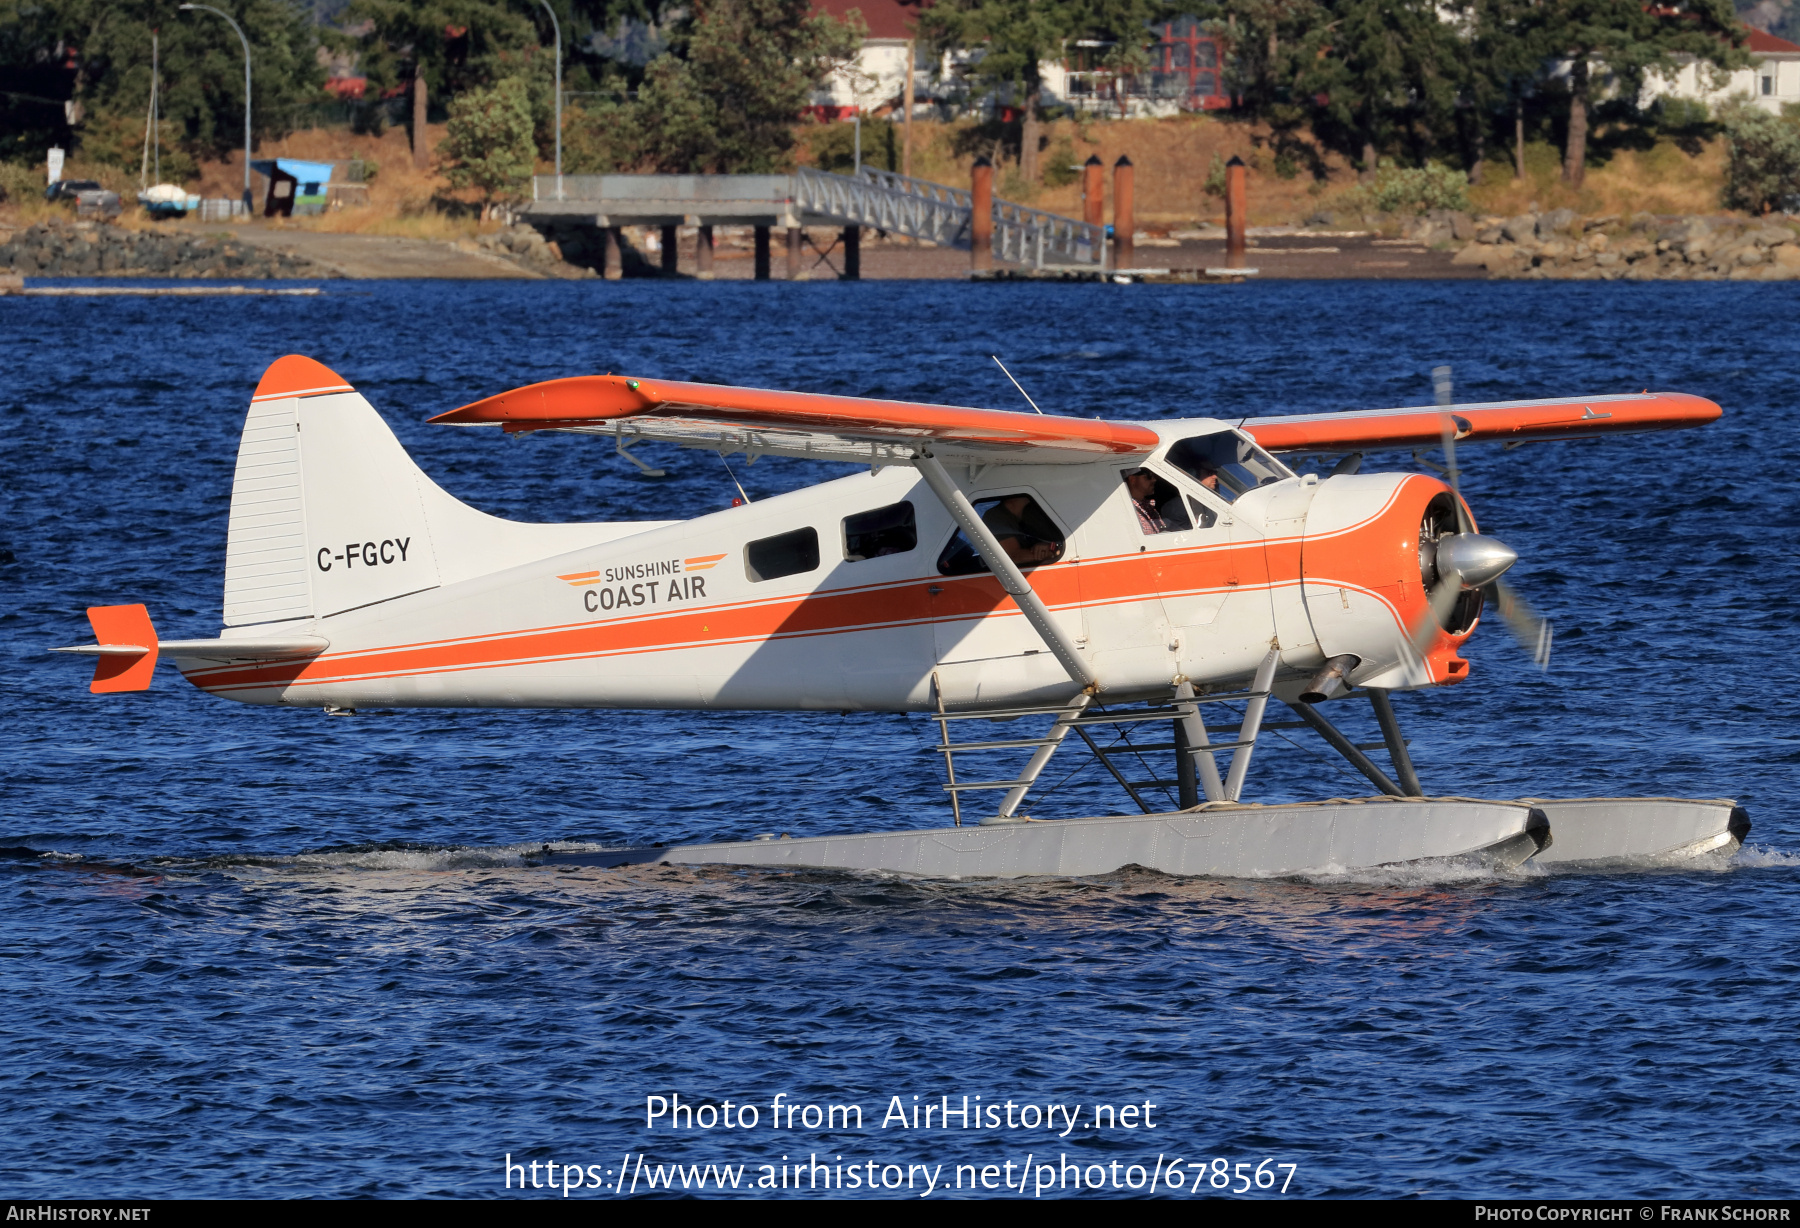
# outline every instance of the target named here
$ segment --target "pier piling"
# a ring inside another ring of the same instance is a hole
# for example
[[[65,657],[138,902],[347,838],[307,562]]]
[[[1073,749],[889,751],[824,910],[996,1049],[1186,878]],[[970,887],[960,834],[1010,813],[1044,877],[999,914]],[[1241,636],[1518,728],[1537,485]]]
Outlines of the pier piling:
[[[1227,241],[1226,268],[1245,268],[1246,249],[1246,165],[1235,155],[1226,166],[1226,219]]]
[[[992,184],[993,166],[985,156],[974,161],[972,172],[972,210],[970,220],[971,256],[971,269],[983,272],[992,270],[993,202]]]
[[[665,276],[675,276],[678,272],[678,227],[674,225],[662,225],[661,230],[661,270]]]
[[[710,224],[697,226],[695,263],[696,277],[701,280],[712,280],[714,275],[713,270],[714,243],[713,228]]]
[[[619,280],[622,276],[622,258],[620,246],[621,240],[620,227],[604,227],[603,232],[603,278],[609,280]]]
[[[786,231],[786,278],[791,281],[804,279],[802,264],[803,229],[791,225]]]
[[[1134,168],[1129,158],[1122,154],[1114,165],[1114,218],[1115,268],[1126,270],[1133,268],[1135,222],[1134,215]]]
[[[754,226],[754,280],[770,280],[770,227],[763,225]]]
[[[842,238],[844,249],[844,268],[843,279],[848,280],[860,280],[860,240],[861,226],[845,226],[842,232]]]

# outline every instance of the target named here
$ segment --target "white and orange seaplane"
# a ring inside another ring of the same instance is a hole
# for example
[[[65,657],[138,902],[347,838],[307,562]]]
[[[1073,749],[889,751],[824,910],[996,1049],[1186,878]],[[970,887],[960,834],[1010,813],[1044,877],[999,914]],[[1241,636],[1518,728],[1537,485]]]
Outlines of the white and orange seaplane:
[[[238,701],[348,712],[363,706],[906,711],[938,719],[954,825],[913,830],[580,852],[546,848],[547,860],[612,865],[649,861],[835,868],[952,876],[1103,873],[1133,863],[1170,873],[1261,877],[1459,858],[1504,865],[1676,858],[1737,847],[1749,822],[1732,800],[1630,799],[1490,800],[1423,795],[1388,692],[1463,683],[1470,667],[1459,652],[1491,602],[1541,664],[1548,662],[1550,631],[1501,580],[1516,554],[1478,531],[1456,485],[1455,446],[1687,428],[1717,419],[1720,407],[1698,396],[1658,393],[1223,420],[1113,421],[604,375],[557,379],[484,398],[431,422],[610,435],[624,458],[641,442],[854,464],[852,475],[679,522],[532,524],[501,520],[460,503],[418,468],[368,401],[318,361],[289,355],[269,367],[250,402],[231,495],[220,637],[160,642],[143,605],[90,608],[97,643],[60,650],[98,656],[93,692],[142,691],[165,656],[199,689]],[[1261,806],[1240,800],[1270,696],[1280,699],[1372,782],[1380,796]],[[1097,754],[1141,812],[1034,822],[1020,806],[1070,732]],[[1171,756],[1179,808],[1157,812],[1094,732],[1145,721],[1172,731]],[[1317,709],[1358,696],[1372,702],[1392,775]],[[1357,472],[1365,451],[1442,448],[1446,475]],[[1038,718],[1009,737],[956,741],[960,721]],[[1025,762],[996,780],[957,775],[958,760],[1007,753]],[[1301,453],[1343,457],[1327,476],[1295,473],[1278,458]],[[967,825],[965,794],[1001,797]]]

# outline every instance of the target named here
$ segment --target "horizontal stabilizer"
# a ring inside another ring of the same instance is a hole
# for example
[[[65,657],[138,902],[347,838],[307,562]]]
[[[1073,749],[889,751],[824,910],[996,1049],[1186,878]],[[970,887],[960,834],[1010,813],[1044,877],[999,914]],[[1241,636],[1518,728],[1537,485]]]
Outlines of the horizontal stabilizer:
[[[118,693],[147,690],[151,684],[159,648],[157,636],[145,606],[136,604],[105,607],[89,607],[86,612],[98,643],[55,650],[97,657],[95,674],[89,689],[94,694]]]

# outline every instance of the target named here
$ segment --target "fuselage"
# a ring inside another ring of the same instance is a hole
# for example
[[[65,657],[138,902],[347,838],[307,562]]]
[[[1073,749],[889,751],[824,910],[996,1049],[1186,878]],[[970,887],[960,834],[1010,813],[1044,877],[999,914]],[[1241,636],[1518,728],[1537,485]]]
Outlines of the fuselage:
[[[178,661],[197,687],[248,703],[348,707],[455,706],[885,710],[998,707],[1066,699],[1077,687],[992,574],[944,569],[956,525],[913,468],[893,465],[681,522],[629,532],[596,524],[592,544],[563,549],[579,528],[562,525],[556,553],[288,626],[325,636],[331,647],[317,657],[244,664]],[[1144,462],[1183,507],[1164,532],[1145,532],[1118,460],[950,470],[974,504],[1027,494],[1063,537],[1058,558],[1027,568],[1031,584],[1112,699],[1155,694],[1184,679],[1202,689],[1240,684],[1275,645],[1284,675],[1301,675],[1344,653],[1357,657],[1356,683],[1412,687],[1460,680],[1467,666],[1455,653],[1473,625],[1442,635],[1421,655],[1409,643],[1424,603],[1418,537],[1428,506],[1449,496],[1442,482],[1417,474],[1278,475],[1228,498],[1167,459],[1171,444],[1231,430],[1228,424],[1203,419],[1152,423],[1164,444]],[[371,541],[379,567],[405,567],[386,539]],[[328,548],[308,566],[345,567]]]

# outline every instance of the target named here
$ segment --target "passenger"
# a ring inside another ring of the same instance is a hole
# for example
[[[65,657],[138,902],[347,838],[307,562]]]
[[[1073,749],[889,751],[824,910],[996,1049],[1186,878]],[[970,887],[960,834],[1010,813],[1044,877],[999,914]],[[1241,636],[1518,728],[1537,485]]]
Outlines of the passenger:
[[[982,518],[1010,559],[1020,566],[1055,561],[1062,552],[1061,542],[1052,539],[1054,527],[1040,521],[1046,520],[1029,495],[1019,494],[1005,497],[985,512]]]
[[[1157,480],[1154,474],[1146,468],[1137,468],[1126,473],[1125,480],[1142,533],[1149,535],[1167,532],[1169,527],[1154,499]]]
[[[1195,461],[1191,471],[1196,480],[1204,487],[1215,493],[1219,492],[1219,474],[1217,468],[1205,461]]]

